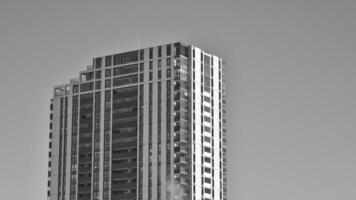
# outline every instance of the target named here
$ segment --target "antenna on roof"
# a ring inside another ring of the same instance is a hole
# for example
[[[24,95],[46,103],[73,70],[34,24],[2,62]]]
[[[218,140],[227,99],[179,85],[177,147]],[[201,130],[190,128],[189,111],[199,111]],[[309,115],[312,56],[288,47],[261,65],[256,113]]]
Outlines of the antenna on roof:
[[[137,37],[138,50],[140,50],[140,44],[141,46],[140,41],[140,33],[139,34],[138,32]]]

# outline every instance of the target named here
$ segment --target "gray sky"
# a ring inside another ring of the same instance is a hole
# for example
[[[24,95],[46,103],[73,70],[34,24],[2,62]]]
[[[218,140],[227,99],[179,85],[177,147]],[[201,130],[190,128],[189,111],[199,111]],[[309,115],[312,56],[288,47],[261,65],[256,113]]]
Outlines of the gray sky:
[[[0,189],[1,199],[32,200],[46,199],[49,103],[53,86],[67,82],[88,64],[93,57],[137,48],[137,39],[139,34],[142,46],[157,45],[174,41],[192,43],[224,58],[228,68],[228,186],[229,199],[246,200],[315,200],[356,199],[356,54],[356,1],[301,0],[287,1],[264,0],[238,1],[176,1],[168,3],[153,1],[100,1],[84,0],[70,1],[0,0],[0,89],[1,93],[0,104]]]

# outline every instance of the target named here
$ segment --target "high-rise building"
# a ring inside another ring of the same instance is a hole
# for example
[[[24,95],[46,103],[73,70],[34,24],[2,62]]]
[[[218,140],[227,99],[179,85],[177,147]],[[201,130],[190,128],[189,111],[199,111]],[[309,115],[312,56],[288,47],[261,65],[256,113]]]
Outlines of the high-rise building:
[[[51,101],[48,185],[47,195],[49,200],[169,200],[177,199],[196,200],[226,200],[226,141],[224,64],[220,58],[192,45],[187,45],[179,42],[94,58],[93,64],[79,74],[79,78],[71,79],[69,83],[54,88],[54,95]]]

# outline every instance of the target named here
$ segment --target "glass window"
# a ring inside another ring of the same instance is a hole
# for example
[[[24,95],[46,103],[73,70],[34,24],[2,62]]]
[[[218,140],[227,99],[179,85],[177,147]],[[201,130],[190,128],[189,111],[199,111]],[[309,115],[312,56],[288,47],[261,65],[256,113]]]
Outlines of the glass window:
[[[153,66],[153,62],[151,61],[149,61],[149,70],[152,70]]]
[[[174,46],[174,50],[173,48],[174,52],[174,56],[176,57],[179,57],[180,55],[180,43],[175,43]]]
[[[210,65],[210,57],[208,55],[204,55],[204,64],[209,65]]]
[[[207,188],[204,189],[205,193],[211,194],[211,189]]]
[[[211,183],[211,179],[209,178],[205,178],[205,182],[207,183]]]
[[[210,120],[210,117],[204,116],[204,121],[209,122],[210,122],[211,118]]]
[[[211,113],[210,112],[210,108],[206,106],[204,106],[204,111]]]
[[[150,48],[149,51],[149,59],[152,59],[153,57],[153,48]]]
[[[73,85],[73,93],[78,93],[79,91],[79,85]]]
[[[210,153],[211,151],[212,150],[208,147],[204,147],[204,151]]]
[[[111,66],[112,64],[112,56],[106,56],[105,59],[105,67]]]
[[[169,43],[166,47],[166,52],[167,56],[170,56],[171,54],[171,46]]]
[[[204,141],[210,143],[211,142],[211,138],[207,136],[204,136]]]
[[[142,72],[140,75],[140,82],[143,82],[144,80],[144,76]]]
[[[124,85],[129,84],[137,83],[138,79],[138,76],[136,75],[132,75],[130,76],[122,77],[114,78],[113,80],[113,84],[114,88],[116,86],[120,86]]]
[[[105,72],[105,77],[111,77],[111,69],[106,69]]]
[[[132,52],[128,52],[114,55],[113,60],[114,58],[114,65],[119,65],[132,62],[137,62],[138,60],[138,51],[130,51]]]
[[[111,79],[106,79],[105,82],[105,88],[111,87]]]
[[[134,73],[138,71],[138,65],[136,64],[131,64],[133,65],[128,65],[117,67],[113,69],[113,74],[114,76],[127,74],[132,73]]]
[[[101,68],[101,66],[102,58],[100,57],[101,58],[96,58],[95,61],[94,66],[95,64],[95,68]]]
[[[82,73],[81,76],[81,81],[89,81],[93,79],[94,77],[94,72],[84,72],[86,73]]]
[[[171,69],[167,69],[166,75],[168,79],[169,78],[171,77]]]
[[[204,96],[204,101],[209,102],[210,102],[210,97]]]
[[[158,60],[158,69],[161,69],[162,67],[162,60]]]
[[[180,51],[181,55],[185,55],[183,56],[188,57],[188,47],[184,46],[185,45],[180,45]]]
[[[101,71],[96,71],[95,74],[95,78],[97,79],[101,79]]]
[[[204,162],[211,163],[211,159],[208,157],[204,157]]]
[[[140,60],[144,60],[144,50],[142,48],[140,51]]]
[[[95,89],[98,89],[96,90],[101,89],[101,81],[96,81],[95,84]]]
[[[80,91],[83,92],[84,92],[88,91],[93,90],[93,82],[88,82],[90,83],[84,83],[80,84]]]
[[[204,166],[204,171],[207,173],[211,173],[211,168],[205,167]]]

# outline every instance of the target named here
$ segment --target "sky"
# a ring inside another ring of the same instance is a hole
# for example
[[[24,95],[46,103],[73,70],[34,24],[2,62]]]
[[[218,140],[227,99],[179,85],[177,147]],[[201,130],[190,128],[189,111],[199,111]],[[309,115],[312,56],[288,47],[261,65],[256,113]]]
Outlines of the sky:
[[[1,199],[28,200],[46,199],[47,163],[49,123],[49,105],[53,87],[67,82],[92,62],[93,57],[136,49],[140,40],[141,48],[178,41],[193,44],[224,59],[227,67],[228,145],[228,198],[239,200],[315,200],[356,199],[356,38],[356,1],[304,0],[250,0],[212,1],[208,0],[152,1],[119,0],[113,1],[73,0],[50,1],[42,0],[0,0],[0,159],[0,189]]]

